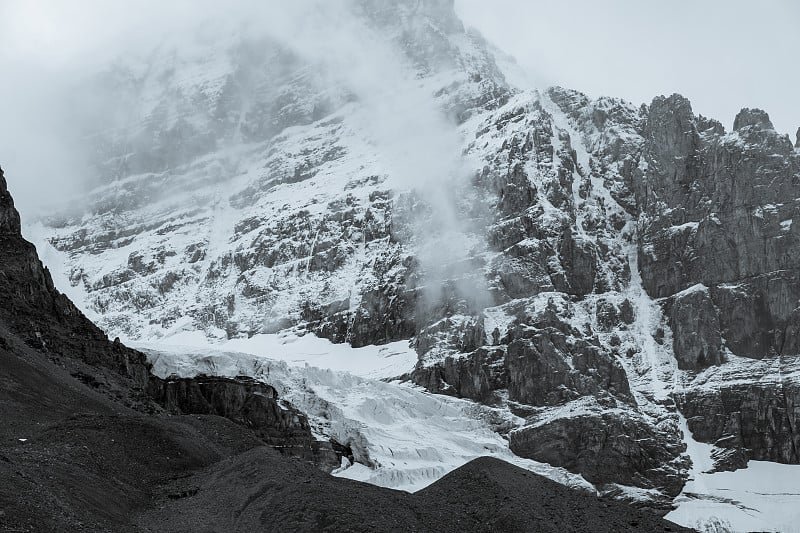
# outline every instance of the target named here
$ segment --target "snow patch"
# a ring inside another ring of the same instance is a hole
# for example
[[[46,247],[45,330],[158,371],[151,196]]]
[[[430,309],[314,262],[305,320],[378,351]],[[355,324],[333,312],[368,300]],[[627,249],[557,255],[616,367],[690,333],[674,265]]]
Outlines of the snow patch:
[[[398,377],[412,371],[417,361],[417,354],[407,341],[398,341],[379,346],[373,345],[354,349],[348,344],[335,344],[328,340],[309,333],[301,336],[295,333],[285,332],[274,334],[259,334],[246,339],[232,339],[220,344],[213,344],[202,331],[182,331],[173,334],[157,343],[132,343],[133,346],[149,349],[168,346],[174,348],[219,350],[221,352],[237,352],[285,362],[293,366],[311,366],[341,372],[347,372],[355,376],[377,379]]]

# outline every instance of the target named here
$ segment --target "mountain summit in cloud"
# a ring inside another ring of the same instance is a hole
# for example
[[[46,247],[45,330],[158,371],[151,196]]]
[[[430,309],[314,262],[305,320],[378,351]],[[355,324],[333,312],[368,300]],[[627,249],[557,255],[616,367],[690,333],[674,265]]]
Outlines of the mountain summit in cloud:
[[[743,108],[730,132],[720,122],[695,113],[688,99],[675,93],[638,106],[616,97],[591,98],[573,89],[528,87],[513,62],[458,20],[451,1],[301,3],[268,17],[269,9],[227,13],[212,26],[201,20],[135,60],[124,56],[85,81],[73,96],[88,190],[29,227],[56,278],[106,332],[145,347],[159,379],[196,379],[209,374],[262,380],[303,413],[314,437],[349,447],[352,456],[335,474],[399,488],[419,488],[478,454],[465,435],[481,433],[488,454],[519,459],[557,479],[666,512],[683,525],[705,528],[718,523],[729,529],[783,527],[785,515],[752,518],[736,506],[718,503],[729,470],[765,483],[763,461],[781,463],[788,476],[800,461],[797,425],[800,295],[800,249],[794,218],[800,208],[800,152],[761,109]],[[428,435],[435,443],[398,443],[398,426],[405,435]],[[360,374],[348,358],[384,358]],[[441,417],[453,419],[452,435],[442,430]]]

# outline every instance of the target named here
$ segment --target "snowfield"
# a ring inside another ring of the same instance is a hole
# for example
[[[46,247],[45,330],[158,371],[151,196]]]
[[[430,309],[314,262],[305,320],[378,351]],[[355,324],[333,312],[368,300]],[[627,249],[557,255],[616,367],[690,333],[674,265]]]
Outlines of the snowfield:
[[[731,472],[706,473],[712,467],[711,452],[712,446],[694,440],[688,430],[685,419],[682,418],[682,427],[688,450],[693,462],[690,478],[683,491],[675,500],[677,508],[664,517],[670,521],[708,533],[743,533],[753,531],[772,531],[786,533],[800,533],[800,465],[790,465],[750,460],[747,468]]]

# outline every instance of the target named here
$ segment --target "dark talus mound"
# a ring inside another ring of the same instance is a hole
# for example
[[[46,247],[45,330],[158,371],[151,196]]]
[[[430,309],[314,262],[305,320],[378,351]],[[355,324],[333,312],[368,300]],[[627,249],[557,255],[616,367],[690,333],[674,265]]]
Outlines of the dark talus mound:
[[[502,461],[489,458],[476,459],[451,473],[422,491],[411,494],[328,477],[314,469],[294,462],[276,461],[277,456],[268,449],[258,448],[209,468],[195,476],[175,483],[168,489],[173,494],[188,495],[183,498],[163,498],[160,509],[143,514],[140,524],[169,531],[222,530],[261,531],[429,531],[446,532],[477,531],[535,532],[690,531],[660,519],[654,515],[619,502],[600,500],[590,493],[578,492]]]

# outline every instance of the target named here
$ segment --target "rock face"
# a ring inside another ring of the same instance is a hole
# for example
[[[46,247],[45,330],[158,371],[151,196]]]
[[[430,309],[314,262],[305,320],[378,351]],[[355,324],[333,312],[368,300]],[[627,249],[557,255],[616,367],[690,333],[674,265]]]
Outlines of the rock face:
[[[697,369],[712,365],[717,365],[723,363],[720,330],[716,311],[707,288],[699,285],[681,292],[672,297],[665,305],[674,339],[673,349],[679,368],[690,370]]]
[[[693,387],[678,397],[679,407],[686,417],[691,431],[698,440],[715,444],[718,449],[729,451],[742,451],[751,459],[795,464],[800,462],[800,425],[800,381],[798,372],[800,364],[796,358],[773,357],[754,364],[740,361],[718,369],[711,369],[696,378]]]
[[[776,134],[764,111],[744,109],[737,117],[735,132],[725,135],[712,128],[702,130],[703,121],[693,116],[686,100],[674,98],[653,103],[648,120],[662,124],[665,112],[683,117],[674,124],[671,136],[649,141],[646,145],[637,195],[641,198],[643,228],[639,251],[643,282],[650,295],[658,297],[673,295],[697,283],[706,285],[717,311],[713,313],[730,350],[737,355],[757,358],[779,352],[788,317],[796,307],[798,292],[796,283],[798,242],[792,223],[799,207],[796,201],[800,162],[787,137]],[[683,161],[681,168],[676,170],[663,161]],[[698,305],[708,310],[708,302],[697,300]]]
[[[717,123],[693,115],[686,99],[673,97],[652,102],[646,128],[663,132],[659,137],[646,137],[642,159],[634,181],[640,213],[639,261],[644,288],[654,297],[668,297],[663,302],[669,316],[675,354],[680,368],[695,369],[725,363],[725,353],[745,358],[774,360],[782,354],[782,365],[792,367],[797,356],[798,260],[800,245],[793,220],[800,214],[800,160],[788,137],[776,133],[765,111],[744,108],[736,117],[733,133],[726,134]],[[798,459],[790,449],[797,438],[792,414],[793,388],[785,383],[757,379],[759,365],[752,363],[753,373],[739,383],[725,384],[733,370],[716,372],[717,390],[702,388],[686,392],[679,403],[696,438],[756,458],[796,463]],[[734,359],[732,369],[743,369],[747,362]],[[687,378],[699,386],[707,378]],[[670,123],[664,117],[680,117]]]
[[[249,428],[261,439],[280,450],[296,456],[312,459],[319,453],[319,444],[312,437],[306,416],[289,405],[280,405],[277,392],[273,387],[246,377],[232,379],[201,375],[193,378],[153,380],[150,391],[152,397],[168,411],[177,414],[211,414],[224,417]]]
[[[538,425],[528,426],[510,433],[510,446],[515,454],[580,472],[590,482],[602,485],[611,481],[621,484],[654,488],[674,497],[682,490],[684,480],[680,472],[687,466],[688,460],[679,458],[683,451],[683,444],[670,438],[669,431],[659,431],[643,419],[609,411],[584,412],[578,413]]]
[[[743,108],[737,115],[734,121],[733,130],[737,131],[743,128],[750,127],[755,127],[759,129],[765,129],[774,130],[774,127],[767,113],[760,109],[755,109]]]

